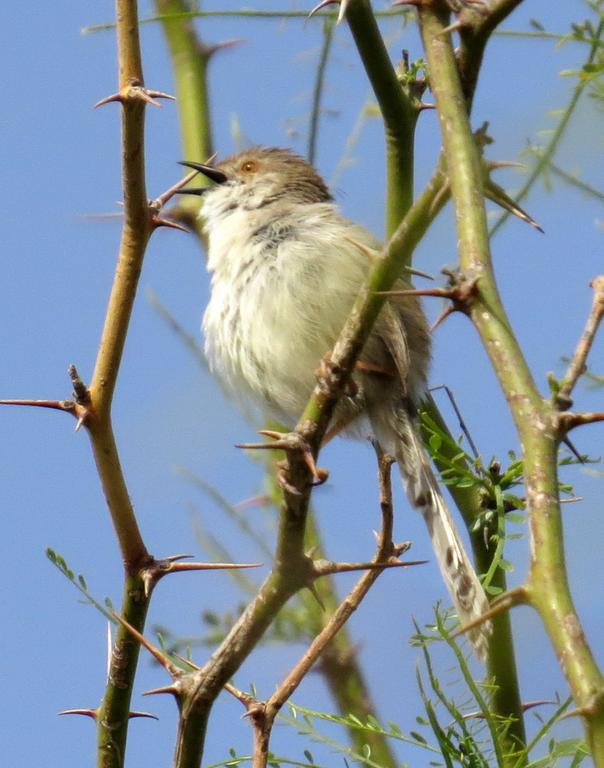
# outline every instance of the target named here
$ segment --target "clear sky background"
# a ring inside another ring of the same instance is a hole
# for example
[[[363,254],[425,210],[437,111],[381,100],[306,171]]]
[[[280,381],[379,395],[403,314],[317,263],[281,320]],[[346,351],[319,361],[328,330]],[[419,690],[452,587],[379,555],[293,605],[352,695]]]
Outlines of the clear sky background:
[[[65,369],[73,361],[87,381],[91,374],[113,273],[120,231],[119,219],[90,218],[91,214],[115,212],[121,195],[118,106],[92,110],[93,103],[116,90],[115,39],[111,32],[81,35],[84,26],[113,20],[111,1],[3,4],[0,10],[3,109],[0,123],[3,182],[3,267],[0,285],[0,397],[65,398],[71,393]],[[102,695],[106,664],[106,626],[101,614],[79,603],[79,595],[43,555],[48,545],[61,553],[101,599],[107,594],[119,605],[122,575],[119,555],[84,431],[74,435],[72,420],[54,412],[5,408],[0,413],[0,556],[5,569],[1,632],[3,756],[5,765],[74,768],[94,764],[95,736],[92,721],[55,717],[61,708],[96,707]],[[144,290],[153,289],[182,325],[201,340],[198,328],[209,287],[202,254],[191,236],[163,229],[152,237],[114,403],[114,421],[126,478],[148,548],[157,556],[189,551],[204,557],[193,532],[193,513],[242,561],[259,557],[213,504],[183,479],[174,468],[187,466],[235,503],[262,490],[261,469],[232,445],[254,437],[254,431],[151,307]],[[538,184],[526,205],[545,230],[545,236],[514,219],[494,239],[493,253],[503,299],[535,375],[544,390],[546,371],[562,372],[561,356],[572,353],[592,301],[588,281],[602,271],[603,204],[553,179],[552,190]],[[198,25],[207,43],[240,37],[241,44],[216,56],[210,68],[214,135],[221,156],[235,149],[231,128],[235,119],[250,142],[304,149],[322,22],[221,19]],[[475,126],[487,119],[496,142],[487,152],[492,159],[515,159],[530,142],[545,143],[577,80],[559,77],[560,70],[578,68],[588,55],[584,45],[498,37],[490,45],[474,111]],[[413,680],[419,653],[408,645],[413,616],[425,624],[437,599],[446,597],[434,562],[422,568],[385,574],[350,623],[383,721],[392,720],[408,731],[421,711]],[[464,318],[454,317],[436,332],[432,383],[451,386],[484,458],[519,447],[509,414],[475,332]],[[331,479],[314,494],[328,555],[334,559],[362,560],[371,555],[378,511],[373,454],[364,444],[335,441],[320,457]],[[563,471],[584,501],[564,508],[571,584],[598,662],[604,663],[602,479],[579,468]],[[318,166],[329,180],[370,90],[346,25],[340,26],[328,66]],[[201,611],[234,609],[241,598],[227,574],[188,574],[164,580],[154,594],[147,628],[165,624],[181,635],[199,634]],[[382,128],[375,118],[366,125],[351,154],[354,161],[338,178],[334,193],[346,214],[381,235],[384,178]],[[166,683],[165,674],[142,655],[133,706],[155,712],[161,721],[135,720],[129,736],[129,767],[170,765],[177,711],[169,697],[141,698],[142,691]],[[529,608],[513,613],[523,700],[549,699],[568,690],[540,624]],[[596,187],[604,179],[602,110],[584,95],[555,160]],[[175,106],[168,102],[163,109],[147,109],[148,193],[158,195],[179,177],[180,150]],[[247,753],[252,735],[237,705],[225,695],[217,703],[210,726],[206,763],[226,759],[228,746]],[[272,646],[256,651],[235,678],[242,689],[255,682],[261,695],[268,695],[302,650]],[[527,0],[505,27],[527,31],[531,16],[560,34],[590,12],[583,1]],[[418,252],[417,266],[432,273],[457,261],[451,213],[446,210]],[[173,92],[171,69],[159,25],[150,23],[141,30],[145,75],[148,86]],[[432,559],[427,533],[397,487],[397,538],[412,539],[414,557]],[[423,114],[418,135],[418,184],[429,175],[439,144],[436,114]],[[299,704],[332,709],[318,675],[310,675],[294,698]],[[419,56],[418,32],[389,23],[384,28],[396,57],[402,47]],[[289,730],[278,728],[274,752],[300,759],[308,744]],[[602,454],[602,428],[594,425],[573,436],[581,452]],[[517,564],[510,583],[520,583],[526,572],[527,538],[514,544],[510,556]],[[578,409],[602,410],[602,393],[580,386],[576,395]],[[306,2],[257,0],[256,9],[307,8]],[[508,171],[498,177],[511,190],[522,185],[524,172]],[[342,758],[311,746],[318,762],[342,766]],[[593,371],[604,373],[603,342],[593,349]],[[244,4],[207,0],[204,8],[236,8]],[[414,766],[427,765],[427,756],[401,752]],[[263,530],[267,519],[252,509],[249,521]],[[578,734],[579,723],[569,720],[558,733]],[[151,14],[150,3],[141,3],[141,17]],[[437,301],[427,307],[432,317],[441,309]]]

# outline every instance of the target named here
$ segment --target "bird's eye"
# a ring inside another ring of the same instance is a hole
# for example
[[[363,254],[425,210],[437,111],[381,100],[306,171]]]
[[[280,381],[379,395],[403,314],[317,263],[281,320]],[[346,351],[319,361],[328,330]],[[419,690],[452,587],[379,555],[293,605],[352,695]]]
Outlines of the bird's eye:
[[[241,168],[242,172],[247,173],[252,173],[256,171],[257,167],[257,163],[253,160],[249,160],[242,163]]]

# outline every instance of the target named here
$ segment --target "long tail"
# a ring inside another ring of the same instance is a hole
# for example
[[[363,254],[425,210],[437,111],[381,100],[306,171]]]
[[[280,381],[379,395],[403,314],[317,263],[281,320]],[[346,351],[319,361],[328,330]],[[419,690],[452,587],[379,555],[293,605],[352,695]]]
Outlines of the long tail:
[[[399,409],[396,420],[394,452],[410,503],[421,512],[428,528],[441,572],[452,598],[462,625],[477,619],[490,608],[488,600],[460,538],[448,507],[423,447],[415,418],[407,410]],[[467,633],[479,658],[485,658],[492,627],[490,622],[485,622]]]

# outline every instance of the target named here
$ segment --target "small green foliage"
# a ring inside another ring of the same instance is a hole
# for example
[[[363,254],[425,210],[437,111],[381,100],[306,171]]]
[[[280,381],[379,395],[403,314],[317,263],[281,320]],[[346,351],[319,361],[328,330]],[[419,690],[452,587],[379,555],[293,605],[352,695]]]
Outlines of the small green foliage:
[[[116,621],[113,615],[114,609],[111,600],[107,597],[104,598],[103,605],[89,592],[85,578],[82,574],[75,575],[74,571],[70,569],[63,557],[50,548],[47,548],[45,553],[48,558],[69,581],[83,594],[85,598],[82,602],[94,607],[109,621],[115,625]]]
[[[511,764],[518,768],[554,768],[562,758],[566,759],[563,765],[579,766],[589,754],[582,739],[557,740],[552,735],[554,727],[567,710],[571,702],[570,698],[559,704],[549,719],[543,721],[536,710],[534,714],[541,726],[530,743],[522,752],[506,753],[502,745],[510,743],[504,737],[511,723],[511,719],[495,716],[489,704],[496,687],[491,681],[476,682],[469,663],[453,636],[452,612],[442,612],[436,608],[434,623],[421,629],[417,625],[410,643],[422,650],[422,668],[417,670],[417,683],[425,712],[415,718],[424,733],[414,730],[406,734],[393,721],[382,726],[373,714],[363,720],[353,713],[340,715],[316,711],[288,702],[289,715],[281,714],[280,719],[314,742],[325,745],[352,761],[373,768],[380,768],[371,758],[371,750],[367,744],[358,751],[321,731],[320,722],[340,726],[345,730],[379,734],[383,737],[408,744],[420,750],[416,764],[469,768],[489,768]],[[452,686],[442,680],[432,657],[431,648],[434,643],[445,645],[456,661],[453,672],[461,672],[461,678],[454,685],[453,692],[448,691]],[[548,755],[529,762],[530,754],[546,747]],[[314,762],[311,753],[305,750],[304,755],[310,764]]]

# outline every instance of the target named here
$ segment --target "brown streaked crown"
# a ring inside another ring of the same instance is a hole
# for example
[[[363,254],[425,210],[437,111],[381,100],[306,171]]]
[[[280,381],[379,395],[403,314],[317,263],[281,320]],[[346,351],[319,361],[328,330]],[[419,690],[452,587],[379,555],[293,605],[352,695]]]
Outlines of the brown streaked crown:
[[[234,178],[243,183],[252,183],[259,178],[267,179],[274,178],[279,187],[278,193],[298,202],[329,202],[333,199],[323,179],[307,161],[289,149],[281,148],[254,147],[231,156],[220,162],[217,167],[224,171],[229,178]]]

